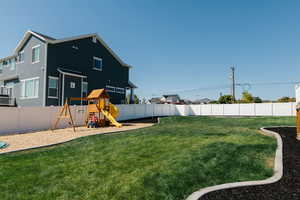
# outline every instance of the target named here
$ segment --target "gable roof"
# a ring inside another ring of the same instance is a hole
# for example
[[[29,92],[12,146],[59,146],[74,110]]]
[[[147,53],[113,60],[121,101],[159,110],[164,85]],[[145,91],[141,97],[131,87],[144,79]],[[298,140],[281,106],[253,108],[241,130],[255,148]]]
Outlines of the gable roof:
[[[178,94],[166,94],[168,95],[164,95],[162,96],[166,98],[171,97],[175,97],[179,99],[180,98]]]
[[[46,43],[54,44],[71,41],[75,40],[84,39],[90,37],[96,37],[99,42],[108,50],[111,54],[121,65],[125,67],[131,68],[133,67],[129,65],[122,61],[120,57],[115,54],[113,50],[109,47],[99,35],[95,33],[91,34],[79,35],[80,36],[71,37],[60,39],[56,39],[46,35],[30,30],[28,30],[24,35],[22,40],[20,41],[15,49],[14,54],[17,54],[18,52],[23,46],[32,34]]]

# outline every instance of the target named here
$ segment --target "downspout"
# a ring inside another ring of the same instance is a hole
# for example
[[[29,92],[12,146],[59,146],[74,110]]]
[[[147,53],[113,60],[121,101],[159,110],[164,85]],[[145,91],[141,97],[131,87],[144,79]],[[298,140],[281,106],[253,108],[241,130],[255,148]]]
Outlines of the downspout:
[[[46,96],[47,92],[46,94],[47,90],[46,85],[47,81],[46,83],[47,79],[47,59],[48,51],[47,53],[48,49],[48,42],[46,42],[45,45],[45,59],[44,63],[45,61],[44,66],[44,81],[43,85],[44,83],[43,98],[43,106],[46,106],[46,98],[47,100]]]

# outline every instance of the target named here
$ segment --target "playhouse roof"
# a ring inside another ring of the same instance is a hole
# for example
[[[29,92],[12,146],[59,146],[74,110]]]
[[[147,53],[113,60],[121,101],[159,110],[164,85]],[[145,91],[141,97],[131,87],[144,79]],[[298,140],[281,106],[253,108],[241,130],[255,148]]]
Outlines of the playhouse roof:
[[[88,96],[87,99],[97,99],[101,97],[105,97],[109,98],[109,96],[105,89],[97,89],[93,90]]]

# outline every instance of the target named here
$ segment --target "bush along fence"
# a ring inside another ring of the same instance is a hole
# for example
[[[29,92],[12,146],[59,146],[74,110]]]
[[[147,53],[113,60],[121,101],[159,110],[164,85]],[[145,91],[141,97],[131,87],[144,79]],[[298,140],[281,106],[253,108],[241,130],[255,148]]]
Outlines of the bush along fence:
[[[215,104],[193,105],[182,105],[160,104],[142,104],[122,105],[118,105],[120,112],[120,117],[117,119],[121,121],[126,120],[144,118],[155,116],[231,116],[296,116],[296,103],[261,103],[259,104]],[[9,133],[22,133],[30,131],[43,130],[51,128],[61,108],[62,107],[58,107],[51,106],[49,107],[0,107],[0,134]],[[71,111],[76,125],[83,125],[86,107],[84,106],[71,106]],[[68,126],[67,122],[61,122],[60,128],[66,127]]]

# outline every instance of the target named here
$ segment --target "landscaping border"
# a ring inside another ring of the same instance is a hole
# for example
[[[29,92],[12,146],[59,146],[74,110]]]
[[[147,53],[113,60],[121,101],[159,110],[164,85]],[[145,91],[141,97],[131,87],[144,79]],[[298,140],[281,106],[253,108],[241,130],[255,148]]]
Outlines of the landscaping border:
[[[218,185],[203,188],[195,192],[194,192],[185,199],[187,200],[197,200],[199,199],[206,194],[213,191],[239,187],[248,186],[261,185],[270,184],[278,181],[282,178],[283,174],[283,151],[282,153],[283,143],[281,137],[279,134],[273,131],[267,130],[269,128],[278,128],[277,127],[273,126],[275,127],[263,127],[259,130],[265,132],[263,133],[269,136],[275,137],[277,141],[277,146],[274,163],[274,175],[271,177],[264,180],[254,181],[237,182]]]
[[[4,154],[6,154],[18,152],[29,150],[32,150],[42,148],[55,146],[67,143],[77,139],[91,136],[96,135],[105,135],[118,134],[129,131],[134,130],[147,128],[151,127],[157,123],[153,123],[152,125],[146,127],[142,127],[134,129],[128,130],[124,130],[112,132],[97,133],[95,134],[87,135],[78,137],[68,140],[65,141],[52,144],[37,146],[26,148],[19,149],[6,152],[0,152],[0,156]]]

